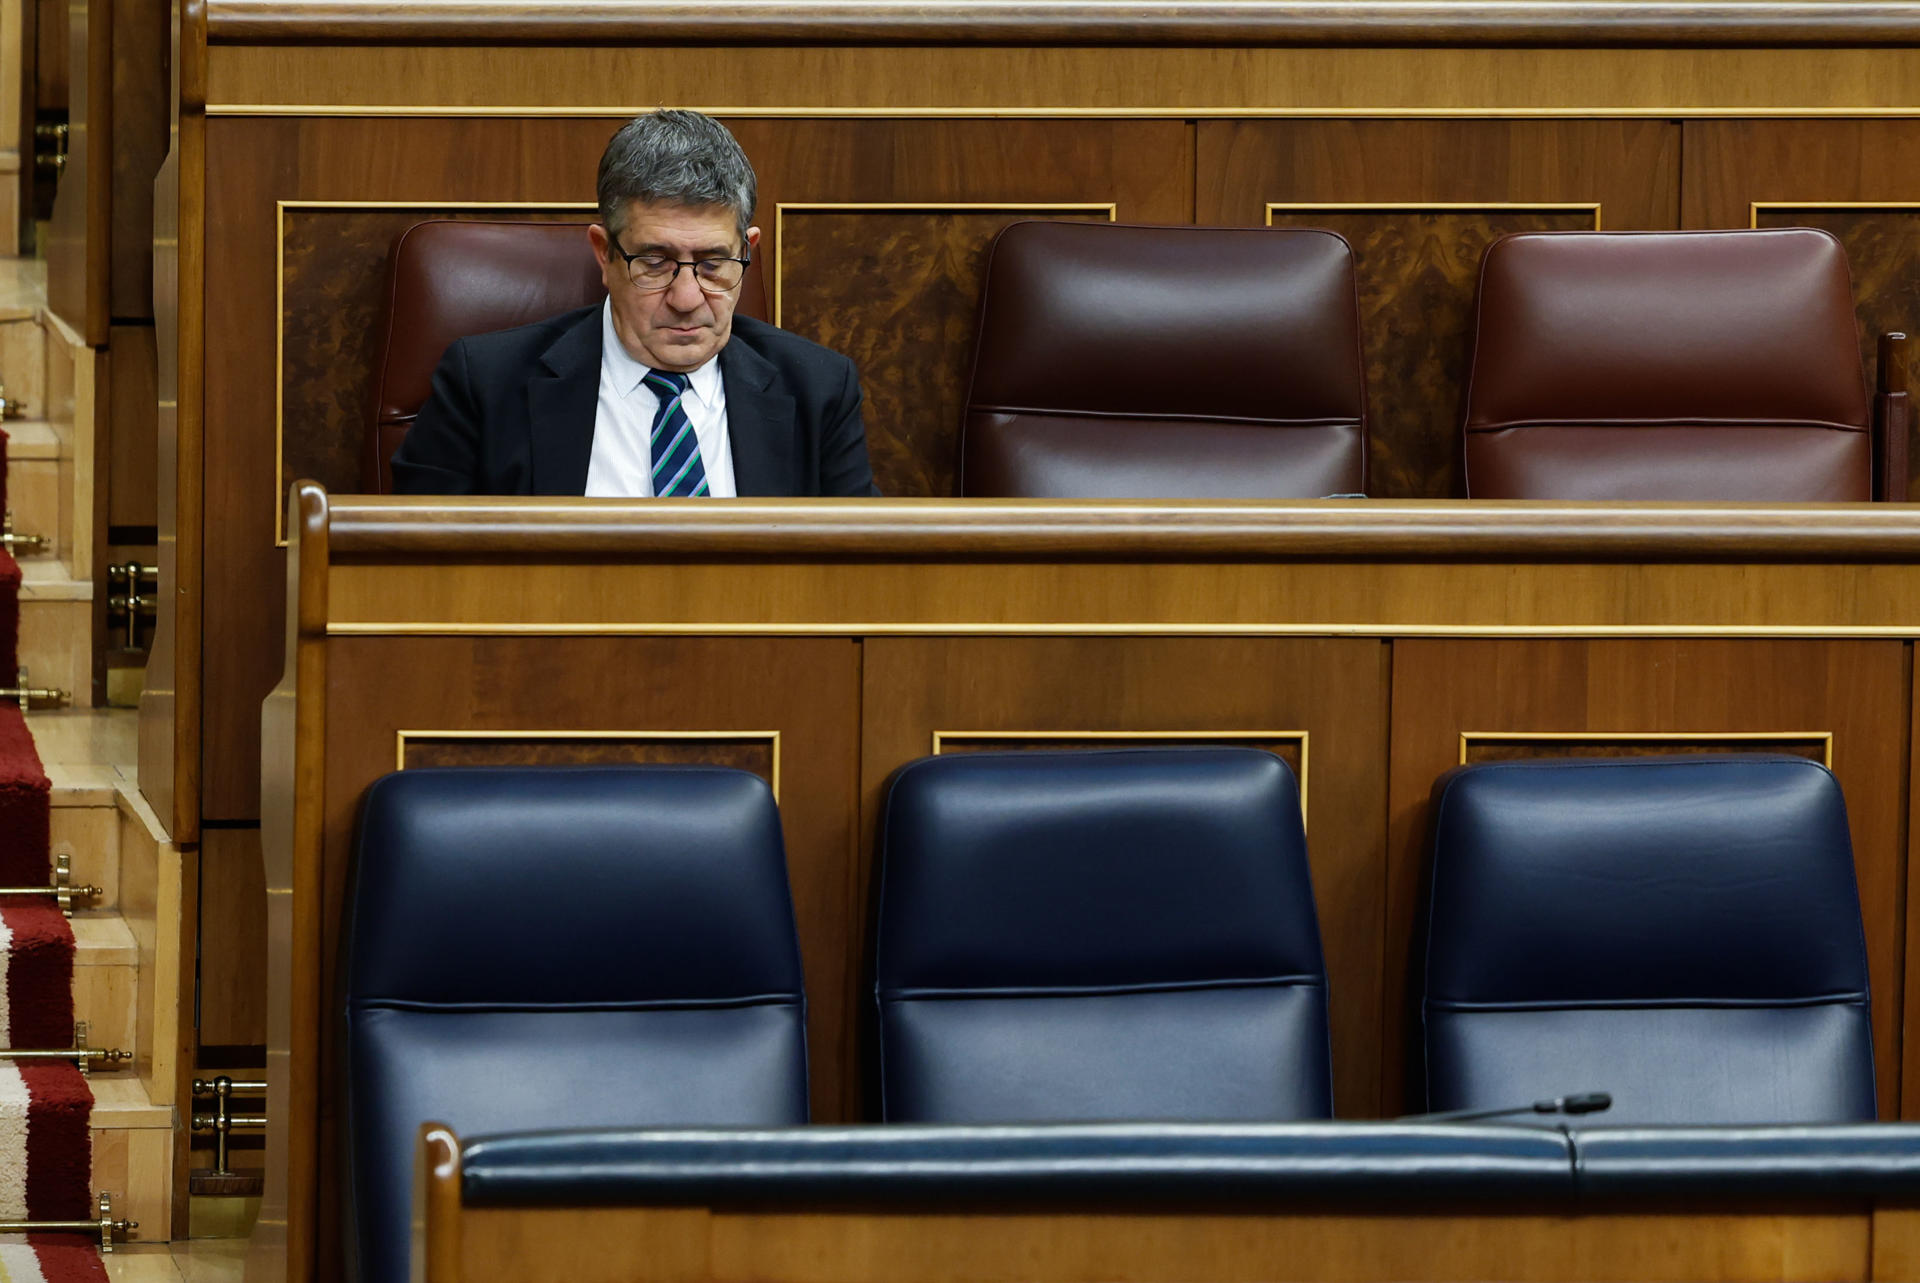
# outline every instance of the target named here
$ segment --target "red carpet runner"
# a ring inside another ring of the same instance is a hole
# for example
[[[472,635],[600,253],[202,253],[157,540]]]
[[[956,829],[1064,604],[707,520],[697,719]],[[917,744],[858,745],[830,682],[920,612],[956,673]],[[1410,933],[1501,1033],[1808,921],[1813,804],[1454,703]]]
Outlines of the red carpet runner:
[[[0,1059],[0,1219],[92,1219],[89,1121],[93,1100],[85,1079],[71,1063],[22,1064]],[[0,1047],[58,1047],[72,1045],[74,936],[50,897],[0,897]],[[50,785],[22,716],[15,706],[0,700],[0,885],[43,885],[50,881]],[[85,1235],[0,1235],[0,1283],[105,1283],[96,1247]],[[16,672],[21,568],[0,548],[0,676],[11,686]],[[0,458],[4,458],[4,433],[0,433]]]

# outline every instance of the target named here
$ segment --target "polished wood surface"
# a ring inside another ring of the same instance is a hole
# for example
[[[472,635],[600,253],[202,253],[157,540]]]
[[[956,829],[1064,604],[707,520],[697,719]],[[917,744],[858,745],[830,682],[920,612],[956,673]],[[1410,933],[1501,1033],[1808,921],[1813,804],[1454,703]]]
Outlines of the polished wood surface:
[[[112,0],[87,0],[69,6],[68,154],[56,188],[47,242],[49,308],[93,347],[108,343],[114,122],[112,84],[115,5]]]
[[[665,61],[645,47],[294,45],[220,46],[210,52],[207,109],[213,115],[630,115],[666,101],[732,114],[787,116],[828,114],[1245,117],[1271,114],[1409,116],[1428,114],[1651,115],[1913,114],[1911,53],[1899,48],[1603,48],[1127,47],[936,47],[911,43],[889,47],[725,45],[687,46]]]
[[[1679,226],[1680,125],[1650,120],[1272,121],[1200,121],[1196,140],[1196,222],[1331,228],[1347,237],[1355,249],[1370,424],[1369,493],[1382,498],[1449,498],[1464,494],[1459,423],[1471,344],[1469,331],[1482,251],[1496,236],[1520,231],[1665,229]]]
[[[263,790],[269,914],[270,1156],[261,1278],[332,1278],[338,1221],[330,1008],[342,896],[361,791],[400,762],[545,761],[720,750],[753,769],[770,769],[766,736],[778,732],[779,791],[809,990],[813,1117],[823,1121],[867,1115],[872,1087],[861,1045],[873,846],[885,781],[900,765],[933,751],[1103,743],[1236,742],[1272,747],[1300,769],[1332,994],[1336,1091],[1343,1116],[1392,1115],[1416,1106],[1403,1079],[1405,978],[1431,782],[1463,755],[1784,751],[1830,760],[1847,793],[1868,942],[1882,1115],[1920,1115],[1907,1042],[1913,642],[1920,637],[1920,512],[1899,505],[1833,508],[1321,502],[1297,504],[743,501],[710,505],[572,500],[333,500],[307,486],[292,496],[287,672],[266,705]],[[1540,1258],[1534,1277],[1615,1269],[1689,1277],[1755,1270],[1760,1257],[1606,1256]],[[1796,1277],[1861,1275],[1846,1254],[1767,1266]],[[1797,1232],[1791,1218],[1757,1234],[1779,1252]],[[1351,1271],[1367,1278],[1406,1266],[1398,1257]]]
[[[515,0],[505,4],[482,0],[209,0],[209,34],[218,42],[595,42],[605,40],[709,39],[718,32],[755,42],[873,40],[1100,44],[1207,43],[1554,44],[1762,44],[1853,43],[1920,44],[1920,5],[1885,0],[1757,3],[1752,0],[1693,0],[1684,4],[1578,0],[1545,5],[1508,0],[1260,0],[1250,3],[1189,0],[1165,5],[1118,0],[1079,4],[1028,0],[885,0],[875,3],[798,3],[793,0],[753,0],[721,11],[680,0]]]
[[[811,556],[856,559],[887,552],[899,558],[973,556],[1010,561],[1050,554],[1149,561],[1272,557],[1624,563],[1814,562],[1903,563],[1920,559],[1920,509],[1900,505],[1568,504],[1530,501],[1400,502],[1340,501],[1240,502],[751,500],[722,504],[555,498],[370,497],[330,497],[332,545],[355,558],[424,557],[462,551],[483,555],[636,556],[643,551],[676,559],[747,552],[782,558]]]
[[[156,263],[161,377],[163,610],[145,704],[142,783],[189,842],[202,819],[245,825],[260,815],[256,706],[279,672],[281,502],[298,476],[353,488],[384,228],[499,202],[584,203],[602,143],[621,118],[664,102],[724,115],[760,171],[764,262],[785,323],[860,360],[875,463],[889,494],[950,495],[957,402],[969,363],[979,264],[992,230],[1017,216],[1112,216],[1127,222],[1259,222],[1335,224],[1361,251],[1379,495],[1440,498],[1457,492],[1457,375],[1476,252],[1490,235],[1517,227],[1584,225],[1591,203],[1607,228],[1700,225],[1698,183],[1715,191],[1716,225],[1747,225],[1747,201],[1779,196],[1744,157],[1788,155],[1806,162],[1797,190],[1887,198],[1920,130],[1912,83],[1920,6],[1903,1],[1815,3],[1272,3],[761,3],[716,10],[668,0],[549,3],[179,0],[175,152],[161,181]],[[1141,527],[1118,565],[1072,578],[1033,564],[954,568],[949,601],[912,591],[909,565],[858,575],[820,565],[744,565],[730,594],[686,566],[659,565],[648,588],[681,603],[677,614],[622,629],[761,628],[754,601],[811,602],[808,628],[969,629],[1053,592],[1074,619],[1096,620],[1114,598],[1155,603],[1144,628],[1272,630],[1282,602],[1299,632],[1342,621],[1381,637],[1489,626],[1548,632],[1596,626],[1584,602],[1632,603],[1628,628],[1901,631],[1920,608],[1894,562],[1864,548],[1913,545],[1904,535],[1815,513],[1796,525],[1742,533],[1721,521],[1683,556],[1646,513],[1636,527],[1432,526],[1494,558],[1538,555],[1523,527],[1580,559],[1592,534],[1619,560],[1578,564],[1566,594],[1538,580],[1507,594],[1501,567],[1448,553],[1434,576],[1386,562],[1358,577],[1304,565],[1286,590],[1255,571],[1215,567],[1224,609],[1205,612]],[[486,600],[498,633],[520,609],[486,595],[466,569],[413,596],[356,568],[342,578],[343,626],[427,626],[451,601]],[[1900,322],[1912,280],[1897,223],[1854,219],[1863,318]],[[579,565],[557,576],[556,621],[598,628],[623,581]],[[1757,589],[1685,561],[1801,542]],[[920,548],[981,546],[982,527],[913,515],[899,533]],[[1807,126],[1858,127],[1865,151],[1713,132],[1724,123],[1796,139]],[[1339,545],[1342,515],[1314,516],[1272,539]],[[832,538],[884,541],[901,510],[883,507]],[[1409,510],[1390,536],[1362,515],[1362,540],[1420,539],[1426,515]],[[1228,537],[1223,527],[1171,535],[1195,547]],[[647,534],[700,545],[707,528]],[[1837,576],[1805,562],[1863,557]]]
[[[1905,940],[1904,913],[1907,707],[1889,696],[1906,689],[1909,645],[1901,641],[1742,640],[1703,638],[1680,640],[1560,640],[1402,639],[1393,643],[1390,838],[1385,894],[1388,991],[1380,1039],[1390,1101],[1402,1099],[1409,966],[1428,837],[1428,794],[1435,778],[1461,762],[1463,737],[1471,749],[1477,735],[1528,736],[1501,748],[1558,756],[1566,737],[1593,732],[1621,737],[1602,751],[1699,753],[1805,751],[1806,739],[1774,740],[1788,732],[1830,736],[1832,765],[1845,793],[1865,925],[1881,1115],[1900,1114]],[[1669,739],[1703,731],[1717,732],[1723,739]]]
[[[264,869],[258,828],[214,829],[203,832],[199,853],[199,910],[204,920],[221,924],[219,930],[202,934],[198,950],[198,1040],[202,1047],[232,1049],[263,1045],[266,1040],[266,938]]]
[[[1881,334],[1912,331],[1920,320],[1920,133],[1892,121],[1772,121],[1769,129],[1744,121],[1688,121],[1683,127],[1687,138],[1684,221],[1687,226],[1817,226],[1836,234],[1846,248],[1853,274],[1864,358],[1871,373],[1878,358],[1876,347]],[[1911,493],[1920,463],[1911,423],[1908,455]]]
[[[202,412],[204,388],[205,119],[193,105],[204,101],[205,44],[204,13],[200,0],[174,0],[170,65],[173,81],[169,152],[155,180],[154,262],[156,363],[158,392],[157,457],[158,608],[141,703],[139,739],[139,785],[174,841],[188,847],[197,842],[201,812],[201,603],[204,493]],[[197,939],[196,918],[182,928]]]
[[[1272,1215],[1091,1212],[1049,1215],[1010,1209],[996,1213],[790,1213],[719,1209],[462,1209],[459,1274],[426,1276],[470,1283],[581,1283],[750,1278],[768,1283],[973,1283],[981,1279],[1018,1279],[1025,1283],[1285,1283],[1292,1280],[1355,1283],[1419,1280],[1633,1281],[1778,1279],[1851,1281],[1872,1278],[1871,1214],[1856,1207],[1800,1211],[1648,1210],[1581,1216],[1560,1212],[1469,1213],[1453,1208],[1406,1212],[1294,1210]]]

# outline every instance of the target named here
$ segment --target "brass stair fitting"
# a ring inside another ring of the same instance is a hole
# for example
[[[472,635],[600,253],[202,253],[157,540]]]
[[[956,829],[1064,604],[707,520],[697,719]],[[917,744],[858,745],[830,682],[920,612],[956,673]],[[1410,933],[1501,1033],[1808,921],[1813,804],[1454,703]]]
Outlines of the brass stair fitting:
[[[266,1092],[267,1085],[264,1081],[236,1080],[222,1074],[210,1080],[193,1079],[191,1092],[196,1098],[211,1096],[214,1100],[214,1111],[209,1114],[193,1114],[191,1124],[193,1131],[214,1133],[216,1142],[216,1160],[213,1176],[234,1176],[229,1166],[229,1140],[232,1129],[259,1129],[267,1127],[265,1114],[237,1115],[230,1112],[234,1093],[256,1094]]]
[[[111,594],[108,599],[109,616],[124,627],[124,649],[137,649],[141,620],[153,618],[157,609],[157,594],[150,596],[142,592],[143,582],[153,580],[157,588],[158,567],[133,561],[108,565],[108,576]]]
[[[67,121],[37,123],[34,129],[35,163],[38,170],[58,176],[66,167],[70,138],[70,127]]]
[[[72,885],[72,857],[69,848],[55,852],[53,880],[48,886],[0,887],[0,896],[19,895],[53,895],[56,899],[62,915],[71,919],[74,899],[96,899],[104,894],[103,888],[90,885]]]
[[[0,545],[4,545],[8,553],[16,556],[24,552],[28,553],[43,552],[49,547],[51,541],[45,535],[16,533],[14,526],[14,519],[10,510],[5,513],[3,526],[0,526]]]
[[[86,1021],[74,1021],[74,1046],[62,1049],[0,1049],[0,1059],[20,1061],[66,1060],[75,1062],[82,1074],[90,1074],[100,1061],[99,1067],[108,1070],[131,1063],[134,1054],[130,1051],[87,1047],[88,1027]]]
[[[7,396],[4,383],[0,381],[0,419],[11,420],[24,418],[28,408],[27,403]]]
[[[125,1219],[114,1220],[110,1193],[102,1192],[97,1197],[97,1217],[93,1220],[59,1221],[0,1221],[0,1233],[30,1233],[54,1231],[79,1231],[99,1234],[100,1239],[101,1254],[112,1254],[116,1240],[125,1238],[129,1232],[139,1228],[139,1222]]]
[[[28,669],[23,666],[17,670],[17,686],[13,688],[0,688],[0,699],[15,699],[23,715],[36,703],[46,706],[63,706],[70,698],[70,692],[57,688],[38,688],[30,686]]]

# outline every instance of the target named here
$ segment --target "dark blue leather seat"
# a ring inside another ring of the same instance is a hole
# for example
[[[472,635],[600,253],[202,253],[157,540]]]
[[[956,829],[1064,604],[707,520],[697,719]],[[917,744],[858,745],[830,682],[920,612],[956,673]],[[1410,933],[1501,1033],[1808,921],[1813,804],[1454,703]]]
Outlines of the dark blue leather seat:
[[[1584,1089],[1609,1091],[1615,1104],[1593,1124],[1845,1122],[1876,1117],[1866,954],[1844,802],[1831,772],[1805,759],[1769,755],[1506,762],[1459,768],[1437,782],[1422,1017],[1428,1107],[1436,1110],[1502,1106]]]
[[[883,873],[876,950],[882,1114],[891,1122],[1044,1122],[1141,1119],[1201,1121],[1324,1118],[1331,1113],[1326,984],[1295,779],[1283,761],[1253,749],[1195,749],[988,753],[926,758],[901,769],[890,786],[882,828]]]
[[[777,810],[765,782],[745,772],[712,767],[412,769],[376,780],[365,797],[344,957],[347,1169],[352,1230],[347,1255],[363,1283],[399,1283],[408,1277],[408,1226],[416,1127],[431,1119],[469,1130],[717,1124],[776,1126],[806,1122],[807,1097],[801,969]]]

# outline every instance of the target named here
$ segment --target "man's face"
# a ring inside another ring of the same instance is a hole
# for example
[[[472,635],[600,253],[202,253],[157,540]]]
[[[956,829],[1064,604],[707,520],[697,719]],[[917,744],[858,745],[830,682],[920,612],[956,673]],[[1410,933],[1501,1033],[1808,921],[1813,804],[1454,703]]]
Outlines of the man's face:
[[[644,292],[633,284],[626,258],[615,250],[610,230],[596,223],[589,233],[609,295],[615,332],[630,355],[652,368],[687,373],[711,359],[727,343],[740,288],[716,296],[703,290],[692,269],[681,269],[667,289]],[[742,244],[733,211],[724,206],[688,206],[630,202],[617,236],[624,253],[684,261],[747,257],[760,238],[759,228],[749,228]]]

